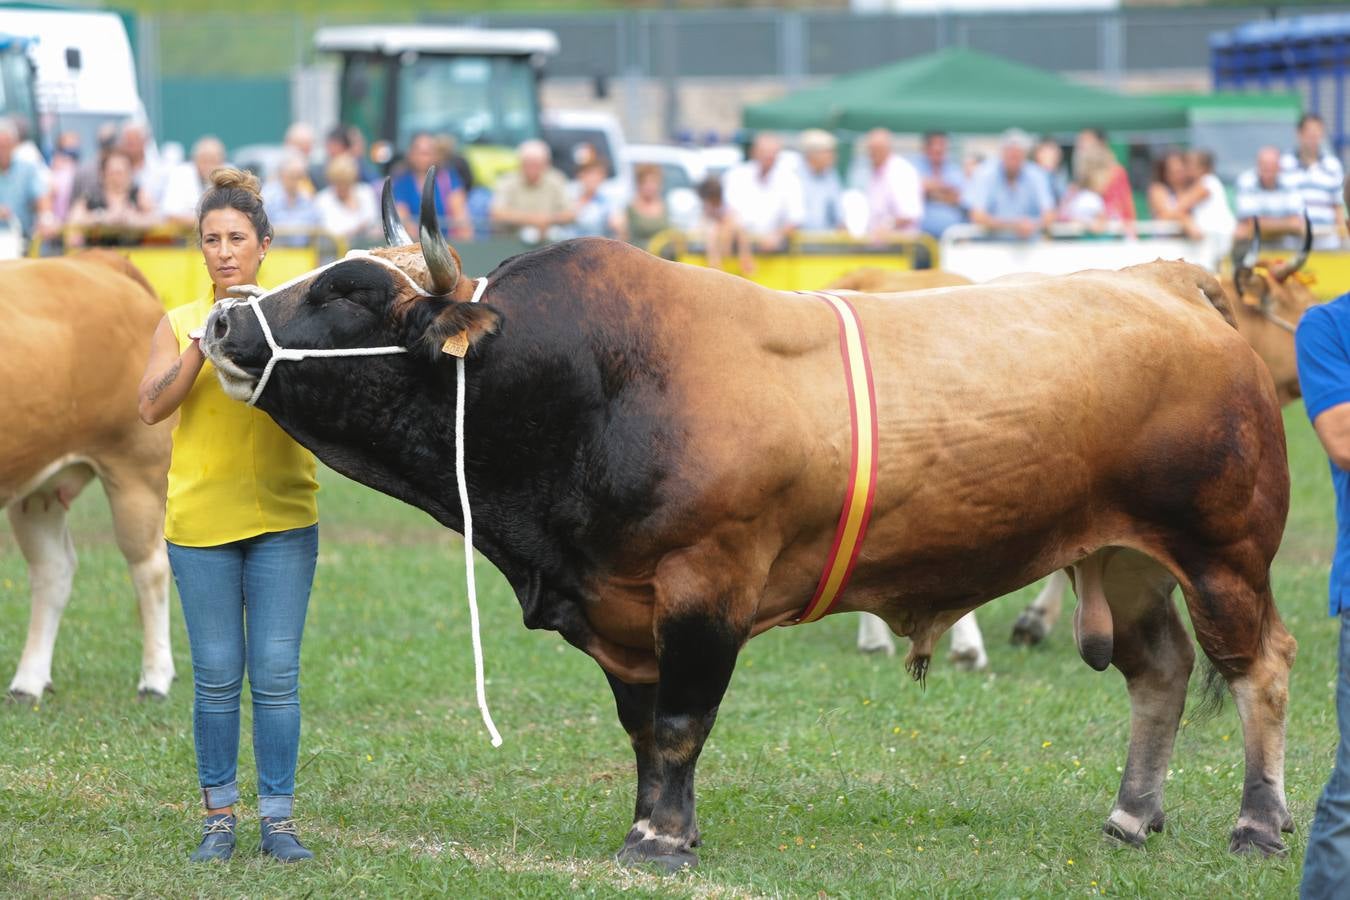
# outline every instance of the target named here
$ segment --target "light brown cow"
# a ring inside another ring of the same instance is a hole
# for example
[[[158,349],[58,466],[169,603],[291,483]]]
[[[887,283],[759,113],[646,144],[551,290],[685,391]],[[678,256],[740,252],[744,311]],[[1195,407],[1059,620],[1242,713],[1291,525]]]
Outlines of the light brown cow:
[[[431,174],[425,182],[420,243],[346,259],[250,304],[217,305],[205,326],[203,349],[231,397],[253,400],[300,442],[343,473],[426,510],[450,528],[465,528],[454,465],[458,417],[476,544],[515,589],[527,626],[555,630],[604,669],[636,757],[637,797],[621,860],[679,866],[696,862],[695,768],[746,640],[803,615],[831,553],[853,464],[854,428],[840,354],[842,303],[771,290],[715,271],[680,265],[603,238],[568,241],[508,260],[475,287],[441,236]],[[1232,690],[1244,728],[1246,775],[1231,850],[1280,852],[1291,822],[1282,785],[1288,677],[1296,648],[1275,607],[1269,572],[1288,515],[1289,483],[1282,418],[1268,372],[1236,330],[1222,290],[1213,276],[1189,264],[1159,262],[1122,270],[901,295],[847,295],[872,351],[879,464],[870,526],[836,611],[873,611],[911,641],[910,671],[922,676],[939,635],[969,610],[1057,570],[1072,566],[1081,597],[1075,630],[1081,657],[1097,670],[1113,664],[1124,674],[1132,706],[1130,748],[1106,832],[1136,845],[1163,826],[1163,788],[1195,657],[1171,594],[1180,585],[1198,642]],[[306,351],[379,349],[381,356],[341,359]],[[295,351],[276,366],[275,346]]]
[[[112,251],[90,251],[73,258],[0,262],[0,407],[5,410],[5,426],[0,432],[0,506],[5,506],[18,544],[28,564],[32,606],[28,637],[9,691],[12,698],[33,701],[50,688],[53,647],[76,568],[76,553],[65,521],[70,503],[92,479],[100,478],[111,507],[117,544],[129,564],[144,633],[139,695],[164,697],[174,676],[169,633],[169,574],[163,531],[172,422],[147,428],[137,414],[137,390],[152,334],[163,312],[152,288],[130,263]]]

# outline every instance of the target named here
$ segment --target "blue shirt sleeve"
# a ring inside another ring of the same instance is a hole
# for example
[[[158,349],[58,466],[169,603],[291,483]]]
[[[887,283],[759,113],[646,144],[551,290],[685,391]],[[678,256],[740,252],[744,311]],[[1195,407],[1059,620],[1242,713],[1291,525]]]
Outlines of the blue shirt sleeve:
[[[1338,317],[1350,312],[1350,294],[1333,303],[1309,309],[1300,320],[1295,336],[1299,382],[1304,398],[1306,412],[1310,421],[1331,407],[1350,401],[1350,356],[1337,321]]]
[[[409,210],[413,217],[417,217],[420,213],[420,190],[409,173],[405,172],[395,178],[390,186],[395,202],[405,205]]]
[[[972,211],[988,212],[989,195],[992,179],[987,177],[987,171],[981,169],[966,183],[961,205]]]

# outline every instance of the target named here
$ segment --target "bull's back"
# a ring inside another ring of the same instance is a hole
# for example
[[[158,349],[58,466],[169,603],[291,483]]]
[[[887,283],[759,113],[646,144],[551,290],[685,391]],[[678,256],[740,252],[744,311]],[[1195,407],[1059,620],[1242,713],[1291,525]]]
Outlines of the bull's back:
[[[153,331],[164,312],[146,287],[98,259],[53,259],[0,262],[0,408],[6,409],[6,428],[0,431],[0,493],[12,490],[57,460],[69,456],[92,456],[144,440],[148,431],[137,415],[137,389],[148,355]]]

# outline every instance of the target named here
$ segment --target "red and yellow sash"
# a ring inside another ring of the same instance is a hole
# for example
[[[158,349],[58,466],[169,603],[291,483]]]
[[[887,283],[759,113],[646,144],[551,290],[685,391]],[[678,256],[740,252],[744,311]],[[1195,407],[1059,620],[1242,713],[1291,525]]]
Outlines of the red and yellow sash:
[[[866,533],[874,501],[877,476],[878,436],[876,399],[869,354],[861,323],[853,306],[843,297],[825,292],[803,292],[819,298],[831,306],[836,315],[839,326],[839,338],[849,405],[852,445],[850,472],[843,504],[833,543],[813,597],[793,624],[813,622],[829,613],[848,584]]]

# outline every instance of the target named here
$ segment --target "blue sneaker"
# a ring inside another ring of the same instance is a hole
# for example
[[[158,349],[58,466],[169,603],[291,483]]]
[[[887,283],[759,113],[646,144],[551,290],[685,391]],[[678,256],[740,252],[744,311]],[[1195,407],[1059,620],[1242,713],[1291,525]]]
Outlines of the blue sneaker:
[[[300,843],[297,836],[297,826],[293,818],[271,818],[263,817],[261,821],[261,852],[283,862],[293,862],[312,859],[314,854]]]
[[[235,848],[236,839],[235,834],[236,819],[234,815],[218,814],[206,817],[203,828],[203,834],[199,847],[189,856],[192,862],[226,861],[230,859]]]

